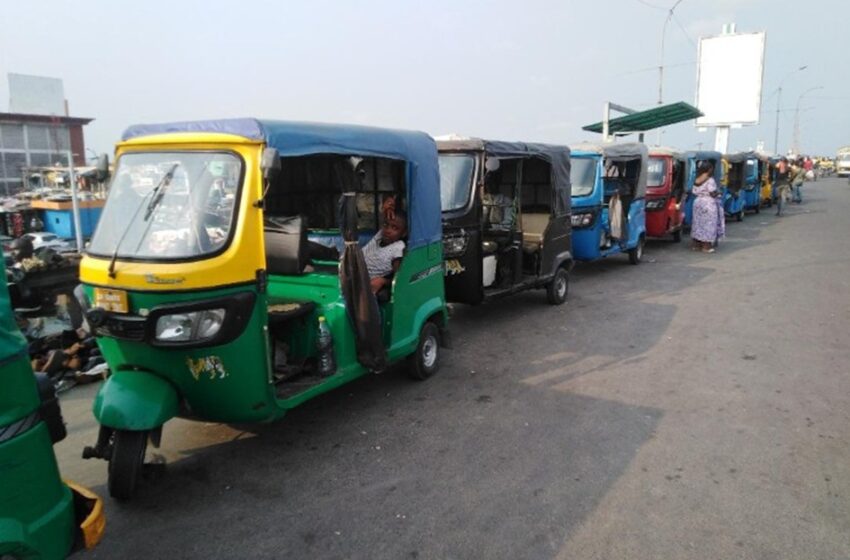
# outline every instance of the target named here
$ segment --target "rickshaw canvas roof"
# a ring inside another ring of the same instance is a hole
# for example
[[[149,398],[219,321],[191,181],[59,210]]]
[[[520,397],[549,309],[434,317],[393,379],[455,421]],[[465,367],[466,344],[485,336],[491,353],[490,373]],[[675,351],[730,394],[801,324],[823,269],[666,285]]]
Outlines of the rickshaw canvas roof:
[[[670,156],[675,158],[679,156],[680,150],[671,147],[661,146],[655,146],[649,148],[649,153],[650,157],[655,156]]]
[[[724,158],[730,163],[742,163],[750,159],[757,159],[758,155],[752,151],[747,151],[743,152],[739,152],[725,155]]]
[[[486,154],[498,158],[538,157],[550,163],[552,172],[553,189],[557,194],[557,213],[561,214],[569,212],[571,187],[570,178],[570,148],[566,146],[538,143],[530,143],[486,140],[475,138],[466,138],[455,140],[442,140],[437,142],[438,151],[482,151]]]
[[[312,154],[329,154],[371,156],[403,160],[409,162],[407,181],[407,201],[409,226],[408,245],[411,249],[441,240],[441,213],[439,189],[439,172],[435,141],[425,133],[364,126],[265,120],[249,118],[134,125],[124,131],[123,140],[151,135],[171,133],[226,133],[264,142],[267,146],[277,149],[281,156],[302,156]]]

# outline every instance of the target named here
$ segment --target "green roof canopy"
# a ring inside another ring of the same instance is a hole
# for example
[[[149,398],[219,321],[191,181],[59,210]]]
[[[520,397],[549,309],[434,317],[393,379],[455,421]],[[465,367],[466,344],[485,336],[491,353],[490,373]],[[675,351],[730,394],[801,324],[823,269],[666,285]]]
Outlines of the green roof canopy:
[[[696,107],[684,102],[679,102],[661,106],[609,120],[609,134],[642,132],[697,118],[703,115]],[[603,133],[603,123],[600,122],[585,126],[583,130],[599,133]]]

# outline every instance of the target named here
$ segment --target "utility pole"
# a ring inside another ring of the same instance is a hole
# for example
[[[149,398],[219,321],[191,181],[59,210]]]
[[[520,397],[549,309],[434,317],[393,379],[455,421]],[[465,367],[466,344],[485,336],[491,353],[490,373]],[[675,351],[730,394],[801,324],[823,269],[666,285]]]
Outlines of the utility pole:
[[[792,149],[796,155],[800,155],[800,123],[799,121],[800,105],[803,98],[806,94],[812,91],[823,89],[823,86],[815,86],[803,92],[798,98],[797,103],[795,108],[794,125],[792,145]]]
[[[781,105],[782,85],[786,79],[795,73],[806,69],[808,65],[804,65],[790,72],[781,80],[777,90],[778,94],[777,99],[774,142],[774,153],[779,154],[778,147],[779,125],[779,118]]]

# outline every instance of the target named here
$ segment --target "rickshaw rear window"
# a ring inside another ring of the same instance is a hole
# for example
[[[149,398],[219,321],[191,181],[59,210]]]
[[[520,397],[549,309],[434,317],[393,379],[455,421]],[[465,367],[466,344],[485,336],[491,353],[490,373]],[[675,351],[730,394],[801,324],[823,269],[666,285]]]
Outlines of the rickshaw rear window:
[[[185,260],[219,252],[228,244],[235,219],[239,188],[244,176],[242,159],[235,154],[227,152],[143,152],[125,153],[118,159],[106,205],[88,249],[89,253],[100,256],[111,256],[114,252],[119,257],[146,260]]]
[[[464,154],[440,154],[439,159],[441,194],[441,208],[443,212],[458,210],[466,207],[469,201],[474,177],[475,165],[475,160],[472,155]]]
[[[595,158],[573,158],[571,161],[571,169],[570,173],[571,183],[571,196],[578,197],[590,195],[593,191],[595,183],[596,177],[597,162]]]

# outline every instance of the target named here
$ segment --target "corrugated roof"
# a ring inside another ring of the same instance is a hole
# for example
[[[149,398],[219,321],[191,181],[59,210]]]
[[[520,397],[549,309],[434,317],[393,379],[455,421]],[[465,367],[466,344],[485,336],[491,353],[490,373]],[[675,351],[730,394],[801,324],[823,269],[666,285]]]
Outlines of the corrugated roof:
[[[703,115],[696,107],[684,102],[678,102],[631,114],[609,120],[609,134],[625,132],[642,132],[697,118]],[[585,126],[583,130],[599,133],[603,133],[603,123],[600,122]]]

